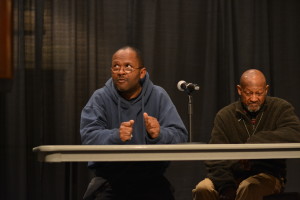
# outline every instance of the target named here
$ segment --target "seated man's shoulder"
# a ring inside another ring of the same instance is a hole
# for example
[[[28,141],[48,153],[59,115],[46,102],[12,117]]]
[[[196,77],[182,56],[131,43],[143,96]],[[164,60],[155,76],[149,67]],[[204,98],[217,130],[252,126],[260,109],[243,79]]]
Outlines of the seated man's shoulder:
[[[106,97],[110,96],[111,92],[110,89],[107,88],[107,87],[104,87],[100,88],[94,91],[92,95],[94,98],[105,97]]]
[[[234,102],[222,108],[218,111],[217,115],[223,115],[231,113],[235,113],[238,108],[239,110],[240,103],[238,102]]]
[[[266,99],[267,104],[272,106],[273,104],[273,106],[286,105],[291,105],[287,100],[277,97],[268,96]]]
[[[156,85],[153,85],[152,94],[153,96],[153,94],[158,95],[167,95],[168,97],[168,94],[164,88],[160,86]]]
[[[241,108],[241,102],[240,101],[236,101],[234,102],[233,102],[223,107],[221,110],[226,110],[224,111],[229,110],[231,110],[229,111],[234,110]]]

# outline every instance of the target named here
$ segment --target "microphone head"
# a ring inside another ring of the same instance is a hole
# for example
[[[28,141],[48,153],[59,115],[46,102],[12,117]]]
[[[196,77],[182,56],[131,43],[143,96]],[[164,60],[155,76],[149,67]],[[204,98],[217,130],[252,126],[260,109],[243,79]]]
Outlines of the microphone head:
[[[185,90],[183,89],[182,86],[183,85],[187,83],[183,80],[182,80],[178,82],[177,86],[178,90],[183,91]]]

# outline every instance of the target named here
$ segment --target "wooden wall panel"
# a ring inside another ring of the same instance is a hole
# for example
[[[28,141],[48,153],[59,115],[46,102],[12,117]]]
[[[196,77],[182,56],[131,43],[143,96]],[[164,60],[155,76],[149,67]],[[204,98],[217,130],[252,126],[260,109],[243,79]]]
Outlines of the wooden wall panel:
[[[10,79],[13,77],[12,46],[12,0],[0,0],[0,52],[0,79]]]

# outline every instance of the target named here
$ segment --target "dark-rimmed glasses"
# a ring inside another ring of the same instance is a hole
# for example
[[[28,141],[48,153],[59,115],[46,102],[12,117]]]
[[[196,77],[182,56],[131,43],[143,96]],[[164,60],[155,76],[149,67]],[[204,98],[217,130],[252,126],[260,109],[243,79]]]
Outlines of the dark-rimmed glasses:
[[[135,68],[130,65],[126,65],[122,67],[124,68],[123,69],[126,74],[132,73],[135,69],[140,69],[144,67],[141,67]],[[114,73],[118,73],[122,68],[120,65],[113,65],[115,66],[111,67],[112,72]]]

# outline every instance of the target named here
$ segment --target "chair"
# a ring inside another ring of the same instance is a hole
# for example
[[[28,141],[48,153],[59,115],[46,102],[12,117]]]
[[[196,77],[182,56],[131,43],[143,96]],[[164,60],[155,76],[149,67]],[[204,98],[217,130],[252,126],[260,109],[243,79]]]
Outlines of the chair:
[[[295,192],[284,192],[284,193],[272,195],[264,197],[264,200],[300,200],[300,196],[299,193]]]

